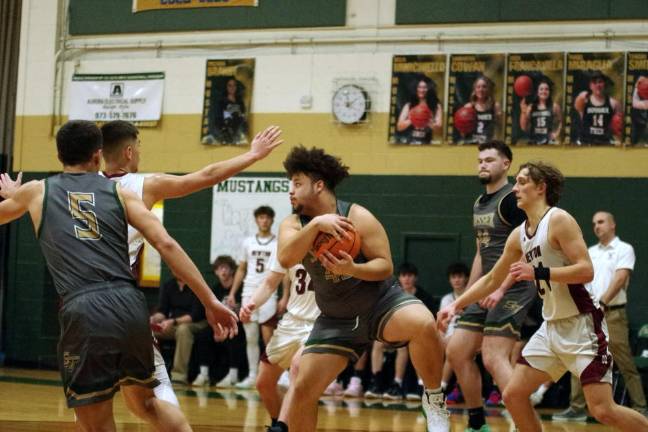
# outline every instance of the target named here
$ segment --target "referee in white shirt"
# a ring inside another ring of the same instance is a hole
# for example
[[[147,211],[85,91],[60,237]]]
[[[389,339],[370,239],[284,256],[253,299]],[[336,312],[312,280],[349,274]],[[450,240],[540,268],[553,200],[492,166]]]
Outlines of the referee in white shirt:
[[[635,264],[635,255],[633,247],[616,236],[616,226],[614,217],[610,212],[600,211],[593,215],[593,230],[600,242],[588,249],[594,268],[594,278],[586,287],[604,308],[609,334],[609,350],[612,354],[614,361],[622,375],[632,403],[632,408],[644,414],[648,414],[645,395],[642,386],[641,377],[636,368],[629,343],[627,314],[626,309],[628,284]],[[570,407],[565,411],[553,416],[553,420],[570,420],[574,421],[585,420],[585,398],[578,378],[572,375],[571,386]]]

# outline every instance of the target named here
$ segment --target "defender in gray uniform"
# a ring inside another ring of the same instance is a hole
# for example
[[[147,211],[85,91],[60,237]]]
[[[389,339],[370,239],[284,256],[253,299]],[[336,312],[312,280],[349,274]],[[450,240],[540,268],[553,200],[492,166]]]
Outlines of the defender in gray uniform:
[[[481,349],[484,364],[500,389],[504,389],[513,374],[510,356],[515,343],[520,337],[520,329],[537,294],[533,285],[527,282],[513,283],[513,279],[508,279],[497,292],[485,300],[467,307],[457,322],[456,329],[449,342],[447,349],[448,356],[460,384],[469,414],[468,431],[489,431],[488,426],[485,422],[482,399],[481,375],[474,359],[477,352]],[[526,219],[525,213],[518,207],[511,186],[508,182],[507,173],[512,160],[512,152],[507,145],[498,140],[479,145],[479,180],[486,188],[486,193],[479,196],[473,207],[473,225],[475,230],[477,247],[469,281],[468,287],[483,275],[490,271],[502,253],[510,232]]]
[[[358,205],[337,200],[334,191],[338,183],[348,176],[348,168],[337,158],[315,148],[308,150],[303,147],[294,147],[283,164],[292,182],[290,197],[295,213],[284,220],[280,226],[278,250],[278,260],[286,269],[302,261],[311,278],[321,313],[308,340],[299,366],[298,377],[291,386],[289,400],[293,401],[288,417],[290,430],[302,432],[314,431],[317,420],[317,401],[327,386],[345,367],[349,359],[355,361],[374,339],[397,346],[409,345],[410,354],[414,365],[425,384],[423,403],[429,431],[449,431],[449,419],[440,385],[443,360],[443,349],[433,316],[419,300],[386,283],[386,279],[392,276],[393,267],[387,234],[379,221],[366,209]],[[355,230],[362,240],[361,253],[355,260],[343,252],[339,258],[327,252],[318,261],[309,252],[317,235],[321,230],[338,238],[347,235],[346,230]],[[289,427],[281,423],[271,430],[286,431]]]
[[[190,427],[176,406],[155,398],[152,389],[158,383],[154,377],[151,334],[147,324],[148,313],[144,297],[135,287],[129,264],[127,242],[127,227],[129,223],[142,232],[176,274],[186,281],[206,308],[208,321],[220,335],[236,333],[236,316],[216,299],[194,264],[180,247],[167,233],[159,221],[132,192],[120,191],[117,184],[97,174],[101,160],[102,135],[93,122],[72,121],[65,124],[56,135],[58,156],[63,164],[63,173],[45,180],[26,183],[0,204],[0,223],[7,223],[29,212],[56,288],[64,303],[59,314],[61,333],[58,349],[59,364],[68,406],[74,409],[82,430],[116,430],[112,414],[112,397],[119,389],[123,391],[127,405],[132,412],[160,431],[191,431]]]

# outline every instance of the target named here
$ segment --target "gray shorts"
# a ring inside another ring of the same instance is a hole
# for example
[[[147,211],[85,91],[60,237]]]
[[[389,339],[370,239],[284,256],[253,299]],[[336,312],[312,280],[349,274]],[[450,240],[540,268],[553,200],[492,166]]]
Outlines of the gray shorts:
[[[473,304],[467,307],[457,321],[456,329],[461,329],[479,332],[489,336],[500,336],[519,339],[521,334],[521,329],[527,315],[537,296],[537,291],[535,287],[532,283],[518,283],[509,289],[497,305],[492,309],[487,309],[480,307],[478,303]]]
[[[391,286],[378,300],[370,313],[352,318],[337,318],[320,315],[315,322],[313,329],[305,345],[304,353],[330,353],[344,356],[355,362],[370,346],[374,339],[395,347],[405,346],[407,343],[389,342],[383,340],[382,335],[385,326],[393,314],[402,307],[412,304],[423,304],[420,300],[409,294],[404,293],[399,286]]]
[[[122,385],[136,384],[152,388],[158,385],[158,380],[154,376],[153,341],[148,322],[148,312],[144,295],[127,283],[116,282],[97,285],[65,301],[59,313],[61,336],[58,346],[58,360],[68,407],[75,407],[87,405],[111,399]]]

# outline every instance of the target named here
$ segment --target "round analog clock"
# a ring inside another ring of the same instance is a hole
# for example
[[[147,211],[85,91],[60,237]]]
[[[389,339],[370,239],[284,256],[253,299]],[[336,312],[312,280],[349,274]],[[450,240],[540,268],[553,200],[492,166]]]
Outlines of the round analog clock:
[[[366,119],[370,103],[368,93],[360,87],[354,84],[348,84],[342,86],[335,91],[332,101],[332,107],[333,113],[337,121],[344,124],[354,124]]]

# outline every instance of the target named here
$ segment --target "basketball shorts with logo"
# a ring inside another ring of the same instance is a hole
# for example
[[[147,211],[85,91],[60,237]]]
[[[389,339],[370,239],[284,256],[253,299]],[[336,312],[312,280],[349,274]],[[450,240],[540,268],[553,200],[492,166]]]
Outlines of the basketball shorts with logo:
[[[288,369],[295,354],[306,342],[313,328],[314,321],[304,320],[296,318],[287,312],[281,320],[278,325],[266,347],[263,360],[269,362],[270,364],[277,365],[284,369]]]
[[[456,329],[461,329],[480,332],[488,336],[500,336],[519,339],[521,327],[534,300],[537,296],[537,291],[533,283],[517,283],[510,288],[499,302],[494,308],[490,309],[483,308],[477,303],[471,305],[466,308],[457,322]]]
[[[518,362],[546,372],[555,383],[568,371],[579,377],[582,385],[601,382],[612,383],[612,357],[608,349],[608,332],[602,311],[596,310],[591,313],[587,313],[564,319],[543,322],[540,328],[531,338],[523,350],[522,357]]]
[[[111,399],[122,385],[140,385],[150,388],[157,386],[159,382],[154,376],[153,341],[148,322],[148,311],[143,293],[139,292],[128,283],[111,282],[94,285],[88,289],[66,300],[59,314],[61,337],[58,346],[58,359],[68,407],[72,408],[91,404]]]
[[[394,341],[387,342],[381,337],[385,326],[391,317],[398,309],[411,304],[423,304],[420,300],[409,294],[404,293],[400,287],[394,285],[387,289],[368,314],[345,319],[329,317],[322,314],[317,318],[311,334],[306,343],[305,353],[330,353],[345,356],[354,362],[370,347],[373,340],[377,340],[383,342],[389,346],[399,347],[407,344]]]
[[[255,322],[259,324],[263,324],[269,321],[276,316],[277,308],[277,296],[273,295],[259,308],[254,311],[251,316],[250,322]],[[242,304],[244,305],[248,303],[252,296],[251,293],[248,297],[247,295],[242,296]]]

